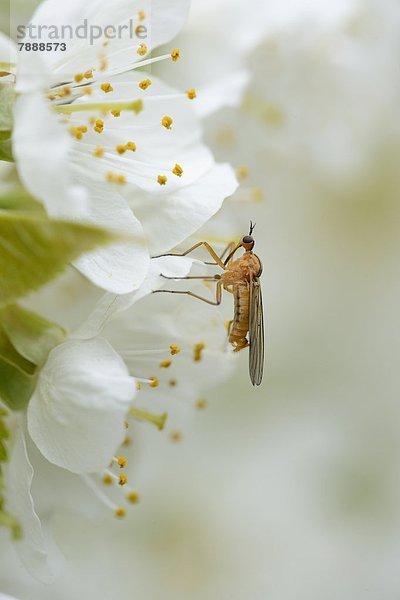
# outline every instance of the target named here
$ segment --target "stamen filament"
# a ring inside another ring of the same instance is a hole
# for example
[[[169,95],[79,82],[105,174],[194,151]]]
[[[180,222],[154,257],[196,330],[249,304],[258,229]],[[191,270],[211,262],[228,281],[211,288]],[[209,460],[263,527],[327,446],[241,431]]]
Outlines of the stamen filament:
[[[115,514],[118,508],[117,505],[113,503],[110,499],[100,488],[92,478],[92,477],[86,474],[81,474],[82,478],[86,485],[91,489],[98,499],[101,502],[108,508],[113,510]]]
[[[145,421],[156,426],[161,432],[164,428],[167,417],[167,413],[158,414],[158,415],[145,410],[139,409],[132,407],[129,412],[132,416],[140,420]]]
[[[137,114],[143,110],[143,101],[140,99],[129,102],[105,102],[78,104],[60,105],[55,107],[55,109],[58,113],[67,114],[84,111],[96,111],[98,110],[105,111],[118,110],[116,111],[131,110]]]
[[[158,354],[156,355],[163,354],[167,354],[165,353],[171,354],[171,350],[168,348],[169,349],[162,348],[164,349],[134,350],[118,350],[118,353],[123,357],[140,356],[144,356]],[[148,382],[148,380],[143,380],[144,382]]]

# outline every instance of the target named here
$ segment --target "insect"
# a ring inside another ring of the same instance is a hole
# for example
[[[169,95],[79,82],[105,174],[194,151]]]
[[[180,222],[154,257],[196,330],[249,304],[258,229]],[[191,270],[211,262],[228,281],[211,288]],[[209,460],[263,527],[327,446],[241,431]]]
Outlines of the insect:
[[[262,265],[260,260],[253,252],[255,241],[252,235],[255,225],[250,223],[249,234],[244,236],[238,243],[231,242],[220,257],[207,241],[197,243],[186,251],[180,254],[168,254],[162,256],[185,256],[202,246],[207,250],[215,262],[208,262],[204,264],[218,266],[223,269],[223,273],[209,276],[163,277],[175,280],[182,279],[189,280],[193,279],[216,282],[216,297],[215,302],[190,291],[170,290],[158,290],[154,293],[164,293],[185,294],[213,305],[221,304],[223,289],[234,295],[234,316],[229,325],[229,343],[234,347],[234,351],[238,352],[249,346],[249,373],[252,384],[258,386],[262,382],[264,363],[264,330],[262,296],[260,277],[262,273]],[[233,259],[240,248],[244,248],[244,252],[239,258]]]

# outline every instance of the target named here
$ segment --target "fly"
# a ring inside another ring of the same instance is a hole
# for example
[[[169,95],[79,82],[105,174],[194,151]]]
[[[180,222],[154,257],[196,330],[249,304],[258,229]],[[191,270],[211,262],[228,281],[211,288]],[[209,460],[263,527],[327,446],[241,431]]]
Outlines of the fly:
[[[258,386],[262,383],[264,364],[264,327],[262,297],[260,278],[262,271],[262,265],[260,259],[253,252],[255,241],[252,235],[255,225],[251,222],[249,234],[244,236],[239,243],[231,242],[220,257],[207,241],[199,242],[181,254],[168,254],[162,256],[185,256],[202,246],[207,250],[215,262],[204,264],[220,266],[224,273],[210,276],[164,277],[175,280],[182,279],[189,280],[193,279],[216,282],[216,297],[215,302],[190,291],[166,290],[158,290],[153,293],[171,293],[188,295],[212,305],[217,305],[221,304],[223,290],[234,295],[234,316],[229,325],[229,342],[237,353],[249,346],[249,373],[252,384]],[[244,253],[238,258],[234,258],[240,248],[244,248]]]

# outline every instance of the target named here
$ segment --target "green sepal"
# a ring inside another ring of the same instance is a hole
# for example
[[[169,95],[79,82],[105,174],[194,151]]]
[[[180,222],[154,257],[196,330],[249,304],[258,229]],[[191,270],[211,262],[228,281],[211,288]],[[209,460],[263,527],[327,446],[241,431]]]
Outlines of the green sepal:
[[[20,356],[37,366],[41,366],[46,362],[49,352],[56,346],[64,342],[66,338],[66,331],[60,326],[43,318],[39,315],[17,305],[10,305],[0,310],[0,327],[2,327],[10,342]]]

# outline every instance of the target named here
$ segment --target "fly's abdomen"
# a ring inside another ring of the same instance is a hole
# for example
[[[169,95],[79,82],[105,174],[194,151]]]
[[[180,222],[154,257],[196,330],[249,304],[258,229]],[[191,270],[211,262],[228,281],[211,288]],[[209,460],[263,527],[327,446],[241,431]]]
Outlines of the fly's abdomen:
[[[235,286],[234,297],[234,317],[229,337],[229,341],[234,347],[236,352],[237,352],[248,346],[247,334],[249,330],[249,284],[239,284]]]

